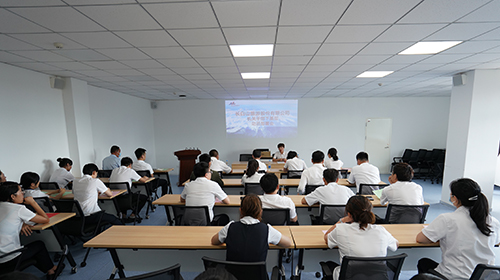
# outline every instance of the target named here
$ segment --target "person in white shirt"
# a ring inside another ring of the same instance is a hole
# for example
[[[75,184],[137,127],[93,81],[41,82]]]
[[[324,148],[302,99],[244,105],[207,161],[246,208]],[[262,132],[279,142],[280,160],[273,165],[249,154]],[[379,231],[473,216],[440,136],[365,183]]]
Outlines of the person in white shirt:
[[[124,157],[121,161],[121,167],[113,169],[109,179],[109,183],[116,183],[127,182],[131,188],[132,186],[132,180],[144,183],[150,178],[146,176],[141,177],[136,171],[131,168],[133,163],[132,159],[128,157]],[[127,215],[127,211],[137,204],[137,200],[139,200],[138,207],[137,211],[133,212],[130,216],[125,222],[133,222],[137,217],[140,221],[142,219],[136,216],[141,210],[147,202],[147,196],[143,194],[133,194],[127,193],[121,195],[116,198],[120,210],[124,219]],[[131,194],[133,196],[130,198]]]
[[[146,150],[143,148],[137,148],[134,153],[137,159],[138,160],[133,163],[132,168],[136,171],[149,171],[149,175],[150,177],[154,177],[154,171],[152,167],[149,163],[145,162],[146,156]],[[147,184],[147,186],[150,186],[154,192],[159,187],[161,187],[162,191],[162,195],[168,194],[172,194],[172,191],[169,185],[168,186],[168,181],[164,179],[156,178],[151,184]]]
[[[343,165],[343,162],[338,158],[337,153],[337,149],[332,147],[332,148],[329,149],[327,155],[328,155],[328,159],[325,162],[325,167],[329,169],[333,168],[338,170],[340,171]]]
[[[241,180],[242,186],[246,183],[259,183],[261,178],[264,174],[262,173],[258,173],[259,164],[257,160],[253,159],[252,159],[248,161],[247,169]]]
[[[120,158],[121,150],[118,146],[114,145],[110,148],[110,155],[102,160],[102,169],[105,170],[112,170],[115,168],[119,168],[120,166]]]
[[[187,206],[203,206],[207,205],[209,208],[209,215],[213,225],[226,225],[229,221],[229,217],[225,214],[218,215],[217,219],[214,218],[213,208],[217,197],[223,204],[230,204],[230,199],[218,184],[210,180],[211,174],[209,164],[205,162],[200,162],[194,165],[193,172],[197,179],[186,184],[180,196],[180,201],[184,203]]]
[[[304,194],[306,185],[323,185],[323,172],[325,168],[323,165],[324,159],[324,153],[318,150],[312,153],[312,160],[313,166],[308,168],[303,171],[297,190],[298,194]]]
[[[373,224],[375,221],[375,216],[372,212],[372,204],[365,196],[352,196],[348,201],[346,207],[347,216],[342,218],[325,233],[324,239],[329,248],[333,248],[338,247],[339,253],[340,264],[330,261],[326,263],[333,272],[333,279],[337,280],[339,276],[341,266],[341,262],[344,256],[361,257],[385,257],[387,254],[387,250],[396,251],[399,245],[398,241],[382,226]]]
[[[266,164],[260,161],[261,155],[261,151],[256,149],[254,151],[253,149],[252,155],[253,159],[257,160],[259,164],[259,168],[258,171],[262,171],[267,172],[267,168]]]
[[[278,151],[273,154],[273,162],[286,162],[287,158],[287,153],[285,150],[285,145],[284,143],[280,143],[277,145]]]
[[[278,195],[279,187],[279,181],[277,177],[274,173],[268,173],[263,176],[260,180],[260,184],[265,193],[260,197],[264,209],[268,208],[273,209],[289,208],[290,221],[293,223],[296,223],[298,218],[297,216],[294,202],[289,197],[283,196]]]
[[[219,172],[230,173],[231,173],[232,169],[224,162],[220,160],[219,159],[219,154],[217,150],[213,149],[211,150],[210,150],[209,154],[211,158],[211,170]]]
[[[368,154],[365,152],[359,152],[356,156],[357,166],[352,167],[351,172],[347,181],[352,184],[356,183],[357,193],[359,193],[360,184],[379,184],[381,180],[380,181],[380,176],[379,169],[373,165],[368,162]]]
[[[307,166],[304,160],[300,159],[295,151],[289,151],[287,155],[287,160],[285,163],[284,168],[284,172],[293,171],[302,171],[307,168]],[[301,172],[290,172],[290,178],[300,178],[301,176]]]
[[[27,172],[23,173],[20,179],[20,184],[23,188],[25,192],[25,194],[24,192],[25,197],[31,197],[35,198],[44,197],[48,197],[48,195],[40,190],[39,188],[40,182],[40,177],[37,173],[31,172]],[[65,191],[65,189],[60,189],[58,194],[53,198],[55,199],[59,199],[64,195]]]
[[[75,179],[72,173],[70,172],[72,168],[73,163],[71,159],[67,158],[58,158],[57,160],[59,163],[59,168],[54,171],[49,180],[49,182],[56,182],[58,185],[60,189],[65,189],[70,186],[71,186],[71,182]]]
[[[97,179],[98,167],[94,163],[89,163],[84,166],[82,171],[84,175],[83,177],[74,181],[72,191],[74,195],[74,199],[79,202],[85,216],[86,223],[97,223],[101,214],[97,212],[101,211],[98,205],[98,199],[99,193],[111,197],[112,193],[109,188],[107,188],[101,180]],[[102,216],[102,221],[115,225],[123,225],[123,222],[115,216],[104,212]]]
[[[405,163],[397,163],[393,168],[393,172],[389,177],[389,181],[391,185],[386,187],[382,190],[382,194],[380,198],[381,204],[385,204],[408,205],[423,205],[424,203],[422,187],[414,182],[411,182],[414,173],[412,168],[409,164]]]
[[[494,246],[500,242],[500,224],[498,220],[489,214],[489,207],[487,199],[476,182],[466,177],[450,182],[450,200],[457,209],[453,212],[440,215],[419,233],[416,237],[416,242],[427,244],[439,241],[442,254],[442,262],[438,263],[428,258],[420,259],[417,266],[419,273],[427,272],[434,274],[442,275],[448,279],[459,280],[468,280],[477,264],[495,264],[495,251]]]

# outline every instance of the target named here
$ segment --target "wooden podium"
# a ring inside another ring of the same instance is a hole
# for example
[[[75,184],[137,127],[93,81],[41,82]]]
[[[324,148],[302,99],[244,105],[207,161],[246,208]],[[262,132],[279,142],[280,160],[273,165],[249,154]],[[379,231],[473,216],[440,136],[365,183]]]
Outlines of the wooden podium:
[[[181,186],[183,182],[184,182],[190,178],[190,175],[193,170],[195,163],[195,161],[197,157],[202,152],[199,150],[180,150],[173,153],[179,158],[180,164],[179,179],[178,186]]]

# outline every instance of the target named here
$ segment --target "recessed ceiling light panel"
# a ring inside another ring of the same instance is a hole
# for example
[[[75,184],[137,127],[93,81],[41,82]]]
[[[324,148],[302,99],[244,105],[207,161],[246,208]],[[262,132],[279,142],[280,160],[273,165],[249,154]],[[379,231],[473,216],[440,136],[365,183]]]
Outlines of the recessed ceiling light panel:
[[[230,48],[232,52],[234,57],[259,57],[272,56],[273,54],[273,44],[259,44],[257,45],[230,45]]]
[[[270,72],[254,72],[252,73],[241,73],[242,78],[245,79],[269,79],[270,77]]]
[[[366,71],[357,76],[357,78],[377,78],[384,77],[394,72],[395,71]]]
[[[411,55],[436,54],[461,43],[463,42],[461,41],[443,41],[441,42],[419,42],[399,53],[401,55]]]

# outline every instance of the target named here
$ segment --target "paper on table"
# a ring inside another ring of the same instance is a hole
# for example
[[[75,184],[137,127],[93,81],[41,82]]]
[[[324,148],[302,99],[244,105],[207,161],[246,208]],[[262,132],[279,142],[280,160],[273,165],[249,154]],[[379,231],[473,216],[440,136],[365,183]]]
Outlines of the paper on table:
[[[378,198],[380,199],[382,194],[382,190],[373,190],[373,192],[377,197]]]
[[[47,218],[50,218],[60,213],[47,213],[45,214],[49,217]]]
[[[323,234],[326,234],[327,230],[322,230]]]
[[[64,196],[72,193],[72,191],[67,191],[62,195]],[[55,196],[59,195],[59,193],[55,193],[50,195],[53,197],[57,197]]]

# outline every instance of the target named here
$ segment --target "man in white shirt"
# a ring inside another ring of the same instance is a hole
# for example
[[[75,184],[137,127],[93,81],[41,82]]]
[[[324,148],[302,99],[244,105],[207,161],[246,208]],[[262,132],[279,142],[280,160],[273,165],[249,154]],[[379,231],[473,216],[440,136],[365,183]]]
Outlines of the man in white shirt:
[[[230,173],[231,173],[232,169],[227,164],[220,160],[219,159],[219,154],[217,150],[216,149],[212,149],[209,153],[209,154],[211,158],[211,170],[219,172]]]
[[[261,155],[261,151],[256,149],[254,151],[253,149],[252,155],[253,159],[257,160],[259,164],[259,168],[258,171],[262,171],[267,172],[267,168],[266,164],[260,161]]]
[[[297,190],[298,194],[304,194],[306,185],[323,185],[323,172],[326,168],[323,166],[324,158],[324,153],[318,150],[313,152],[311,162],[312,160],[313,165],[303,171]]]
[[[389,181],[391,185],[386,187],[382,190],[382,194],[380,198],[381,204],[387,204],[385,203],[400,205],[424,205],[423,191],[421,186],[411,181],[414,173],[412,168],[409,164],[405,163],[397,163],[393,168],[393,172],[389,177]]]
[[[307,168],[305,161],[299,158],[298,157],[296,152],[294,151],[289,151],[287,155],[287,160],[284,166],[284,170],[285,172],[292,171],[302,171]],[[301,172],[293,173],[295,172],[290,172],[290,177],[295,177],[300,178],[301,176]]]
[[[356,183],[357,193],[359,193],[360,184],[379,184],[381,180],[380,179],[380,175],[379,170],[376,166],[372,165],[368,162],[368,154],[365,152],[359,152],[356,156],[357,166],[352,167],[350,175],[347,181],[352,184]]]
[[[84,213],[86,222],[93,223],[97,223],[101,214],[97,212],[101,211],[98,205],[98,197],[99,193],[103,194],[107,196],[112,196],[110,189],[106,187],[102,181],[97,178],[98,166],[90,162],[83,167],[83,177],[79,179],[75,179],[73,183],[73,187],[72,191],[74,195],[74,199],[78,201]],[[104,212],[101,221],[116,225],[123,225],[123,222],[115,216]]]
[[[120,160],[119,158],[121,153],[121,149],[117,146],[115,145],[111,147],[110,152],[112,154],[102,160],[102,169],[105,170],[112,170],[116,168],[120,167]]]
[[[279,187],[279,181],[277,177],[274,173],[268,173],[263,176],[260,180],[260,184],[265,193],[264,195],[260,196],[262,203],[262,209],[268,208],[272,209],[289,208],[290,220],[291,222],[296,223],[298,218],[297,217],[295,206],[294,202],[288,197],[278,195]]]
[[[185,206],[203,206],[207,205],[209,209],[210,220],[212,221],[212,225],[226,225],[229,221],[229,217],[225,214],[221,214],[214,217],[213,210],[216,198],[225,204],[230,204],[230,199],[218,184],[210,180],[211,174],[209,166],[206,162],[200,162],[195,165],[193,171],[197,179],[186,184],[179,200],[187,205]]]
[[[285,145],[284,143],[280,143],[276,146],[278,147],[278,151],[274,153],[273,158],[273,162],[286,162],[287,156],[287,152],[285,152]]]
[[[133,163],[132,168],[136,171],[149,171],[149,175],[150,177],[154,177],[154,171],[151,165],[146,162],[145,163],[146,155],[146,150],[143,148],[137,148],[134,153],[135,153],[137,160],[137,161]],[[158,178],[150,184],[147,184],[152,187],[154,192],[159,187],[161,187],[162,191],[162,195],[168,194],[172,194],[172,190],[168,184],[168,180]]]

